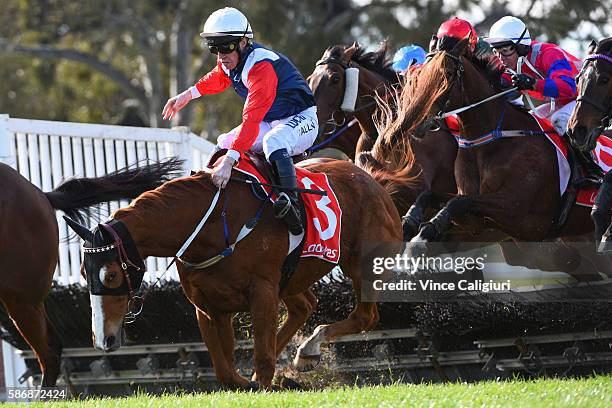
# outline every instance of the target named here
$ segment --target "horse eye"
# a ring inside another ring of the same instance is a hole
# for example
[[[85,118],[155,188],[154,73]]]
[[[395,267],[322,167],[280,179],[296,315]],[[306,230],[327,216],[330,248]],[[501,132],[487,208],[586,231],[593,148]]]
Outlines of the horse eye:
[[[333,75],[331,78],[332,83],[336,84],[340,82],[341,79],[339,75]]]
[[[605,84],[604,85],[608,83],[609,81],[609,77],[605,76],[603,77],[601,77],[600,80],[601,84]]]

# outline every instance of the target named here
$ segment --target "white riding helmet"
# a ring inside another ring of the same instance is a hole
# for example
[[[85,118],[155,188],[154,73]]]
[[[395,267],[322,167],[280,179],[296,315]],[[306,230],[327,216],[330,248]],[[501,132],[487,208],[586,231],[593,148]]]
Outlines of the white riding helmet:
[[[253,33],[250,25],[245,15],[235,8],[229,7],[225,7],[214,12],[209,16],[204,25],[203,32],[199,34],[202,38],[217,37],[235,37],[239,38],[246,37],[252,39],[253,37]]]
[[[492,25],[490,32],[490,36],[484,40],[494,47],[500,47],[513,44],[516,45],[520,44],[526,46],[530,46],[532,42],[527,25],[517,18],[512,16],[505,16]]]

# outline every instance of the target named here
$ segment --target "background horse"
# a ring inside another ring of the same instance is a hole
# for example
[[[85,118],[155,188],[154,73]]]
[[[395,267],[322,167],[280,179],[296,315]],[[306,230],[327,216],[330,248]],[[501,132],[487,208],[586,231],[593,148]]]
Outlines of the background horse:
[[[286,227],[272,216],[271,207],[253,196],[250,187],[241,183],[232,183],[220,194],[219,201],[226,204],[216,206],[204,228],[177,264],[181,283],[187,297],[195,306],[202,336],[210,352],[215,372],[222,384],[234,388],[248,388],[254,385],[236,372],[234,361],[234,334],[231,323],[233,312],[250,311],[253,324],[255,377],[263,387],[270,388],[278,354],[300,325],[299,314],[303,325],[315,302],[307,288],[331,270],[334,265],[316,258],[303,258],[288,283],[279,294],[280,270],[288,249],[288,235]],[[108,225],[99,225],[93,232],[73,222],[69,223],[92,249],[85,250],[84,264],[90,288],[97,288],[91,296],[95,346],[109,352],[120,347],[120,332],[128,306],[131,288],[137,289],[144,273],[142,259],[148,256],[174,256],[200,219],[204,210],[194,203],[210,204],[217,190],[206,172],[192,176],[171,181],[153,191],[145,193],[129,207],[115,212],[113,219],[122,223],[118,232],[127,250],[117,249]],[[320,357],[320,343],[342,335],[372,329],[378,322],[377,303],[360,299],[363,273],[372,254],[367,245],[373,243],[397,243],[381,249],[380,256],[389,256],[401,246],[402,231],[399,216],[389,196],[368,174],[347,161],[329,161],[322,163],[299,164],[312,172],[325,172],[342,209],[341,232],[340,265],[344,273],[351,278],[357,299],[356,307],[346,320],[317,327],[313,335],[300,346],[295,361],[298,366],[307,366]],[[182,262],[196,263],[215,256],[225,250],[223,212],[230,232],[229,242],[233,242],[242,226],[257,213],[263,207],[263,216],[251,234],[237,245],[233,254],[207,269],[195,269]],[[295,319],[290,323],[286,322],[277,334],[279,299],[288,302]]]
[[[0,300],[21,334],[37,356],[43,377],[41,386],[53,386],[60,372],[61,340],[45,315],[44,300],[51,287],[53,274],[58,260],[58,226],[54,210],[61,210],[73,217],[80,217],[79,212],[92,205],[107,201],[132,198],[158,186],[179,170],[180,163],[173,160],[134,169],[126,169],[98,178],[83,178],[69,180],[50,192],[44,193],[9,166],[0,163],[0,281]]]
[[[600,43],[593,41],[589,46],[587,59],[578,78],[578,93],[577,104],[568,123],[568,133],[574,145],[586,152],[590,152],[595,148],[596,140],[612,122],[612,37],[603,39]],[[606,132],[608,137],[612,137],[611,132]]]
[[[327,48],[308,80],[316,98],[320,129],[325,133],[331,123],[335,131],[340,117],[344,123],[351,120],[341,108],[346,86],[345,70],[349,67],[359,68],[359,92],[354,114],[360,124],[347,130],[328,145],[340,149],[352,159],[356,158],[356,164],[365,170],[390,193],[400,214],[405,214],[421,192],[432,190],[442,193],[455,193],[454,162],[457,151],[456,142],[447,129],[432,132],[428,138],[421,140],[412,140],[404,134],[396,119],[397,90],[401,85],[399,76],[391,67],[391,63],[386,54],[387,50],[385,42],[376,52],[367,53],[355,42],[352,46],[337,45]],[[381,123],[377,124],[375,119],[377,108],[380,109]],[[361,134],[358,144],[355,134]],[[380,97],[377,104],[376,98],[377,92]]]
[[[375,98],[377,93],[381,95],[396,91],[392,88],[399,85],[399,76],[391,67],[392,62],[387,59],[387,46],[384,42],[376,52],[367,52],[356,42],[350,46],[336,45],[328,48],[317,63],[313,72],[308,78],[308,83],[314,94],[316,101],[320,133],[316,143],[320,143],[329,138],[343,126],[349,124],[354,117],[358,122],[358,126],[352,125],[325,147],[335,148],[340,150],[353,160],[359,152],[371,149],[378,134],[373,118],[377,107]],[[342,110],[341,106],[344,98],[346,86],[346,77],[345,72],[347,68],[357,68],[359,72],[359,81],[357,99],[353,112],[348,113]]]
[[[612,124],[612,38],[607,38],[598,43],[593,41],[589,48],[588,55],[582,70],[578,77],[578,93],[577,104],[568,123],[568,134],[573,145],[584,152],[591,153],[596,146],[597,139],[602,135],[612,138],[612,132],[604,130]],[[591,215],[595,223],[595,241],[602,241],[600,245],[600,252],[612,251],[612,224],[610,224],[610,208],[612,208],[612,172],[608,171],[604,178],[596,203]]]
[[[520,241],[539,241],[556,237],[582,235],[594,230],[587,208],[575,205],[571,209],[567,221],[560,231],[556,227],[557,217],[563,202],[559,190],[559,178],[555,148],[545,137],[535,119],[523,108],[509,103],[502,97],[459,114],[463,126],[462,135],[467,141],[474,141],[493,134],[494,130],[518,130],[536,133],[521,137],[505,137],[472,149],[460,149],[455,163],[458,192],[431,221],[423,225],[414,241],[424,242],[435,241],[455,223],[480,232],[489,225]],[[407,131],[420,138],[432,124],[438,112],[472,104],[499,92],[500,76],[503,70],[495,58],[468,56],[464,40],[456,45],[452,52],[440,52],[422,68],[412,97],[402,120]],[[553,257],[559,270],[572,274],[574,265],[567,265],[566,245],[555,246],[560,252]]]

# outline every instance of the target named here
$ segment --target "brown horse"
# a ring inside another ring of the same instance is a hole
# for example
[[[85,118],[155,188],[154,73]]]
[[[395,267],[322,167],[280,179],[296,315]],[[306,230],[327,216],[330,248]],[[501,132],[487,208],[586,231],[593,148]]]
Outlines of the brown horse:
[[[224,250],[224,225],[221,218],[222,206],[211,204],[212,212],[206,224],[177,265],[184,292],[195,307],[202,336],[209,350],[217,377],[226,387],[246,389],[259,386],[236,373],[234,361],[234,336],[231,323],[234,312],[249,311],[253,321],[255,378],[266,390],[271,387],[277,356],[313,310],[316,301],[308,288],[332,269],[333,265],[315,258],[303,258],[288,283],[279,293],[280,270],[288,249],[287,228],[272,216],[271,209],[254,196],[247,184],[233,183],[218,196],[224,207],[232,243],[245,223],[263,207],[261,219],[250,235],[236,246],[233,254],[206,269],[191,268],[189,264],[209,259]],[[116,211],[110,224],[101,224],[92,231],[71,221],[70,226],[86,241],[84,264],[91,293],[95,347],[111,352],[121,346],[120,333],[131,294],[139,286],[144,272],[142,259],[151,256],[174,256],[200,219],[217,191],[207,173],[199,173],[193,176],[170,181],[156,190],[142,195],[130,207]],[[300,346],[295,361],[297,365],[309,365],[320,356],[320,343],[338,336],[372,329],[378,322],[377,303],[361,301],[362,276],[361,263],[370,256],[367,243],[377,242],[395,242],[393,252],[401,245],[402,232],[399,215],[389,196],[369,175],[347,161],[330,161],[314,163],[310,161],[299,164],[311,171],[326,173],[342,208],[340,265],[344,273],[352,279],[358,304],[348,318],[333,324],[319,326],[311,337]],[[284,301],[289,311],[287,320],[277,334],[279,300]],[[117,234],[125,245],[116,245]]]
[[[0,280],[0,300],[20,333],[36,354],[43,374],[42,386],[53,386],[59,374],[62,345],[59,337],[47,318],[44,307],[44,300],[51,287],[53,274],[58,260],[58,226],[54,210],[61,210],[73,217],[80,218],[79,212],[92,205],[107,201],[132,198],[158,186],[179,170],[180,163],[173,160],[164,163],[150,165],[136,169],[126,169],[98,178],[85,178],[68,180],[51,192],[44,193],[10,167],[0,163]]]
[[[399,76],[391,67],[391,62],[387,57],[387,47],[385,42],[375,52],[365,52],[364,48],[355,42],[351,46],[337,45],[328,48],[318,62],[312,74],[307,78],[316,100],[320,132],[317,143],[333,138],[336,131],[344,132],[325,146],[341,150],[353,161],[359,152],[371,149],[377,137],[378,133],[373,119],[377,106],[375,98],[377,94],[383,96],[395,92],[393,88],[399,85]],[[345,95],[346,77],[345,71],[349,68],[357,68],[359,72],[357,99],[353,111],[344,111],[341,106]],[[352,119],[357,119],[357,125]],[[345,131],[343,126],[349,126]]]
[[[612,37],[601,40],[598,44],[595,40],[589,46],[587,59],[578,78],[578,93],[577,104],[568,123],[568,133],[573,144],[585,152],[590,152],[595,148],[596,140],[611,123],[612,119]]]
[[[416,242],[436,241],[455,224],[478,233],[487,227],[492,227],[515,239],[523,241],[540,241],[557,237],[578,236],[594,231],[587,208],[575,205],[571,209],[567,221],[562,228],[556,228],[556,222],[563,201],[559,191],[559,178],[555,148],[546,138],[534,118],[523,108],[509,103],[502,97],[458,114],[463,125],[462,134],[468,144],[490,135],[496,136],[492,143],[478,145],[474,148],[461,148],[458,153],[455,170],[459,195],[453,197],[431,221],[422,225],[417,236],[412,239]],[[451,110],[480,101],[498,92],[502,70],[495,58],[468,56],[464,41],[456,45],[452,52],[439,52],[420,72],[413,97],[406,99],[407,106],[403,121],[404,128],[416,137],[422,137],[426,130],[438,120],[438,112]],[[559,271],[573,272],[563,262],[559,262]],[[559,245],[561,252],[567,247]]]
[[[599,43],[592,41],[588,51],[589,55],[578,78],[578,93],[577,104],[568,123],[568,134],[572,144],[584,152],[591,152],[595,148],[597,139],[602,133],[612,139],[612,132],[605,132],[605,128],[609,127],[612,122],[612,38],[605,38]],[[612,224],[610,224],[610,210],[612,206],[612,172],[608,172],[604,177],[591,215],[595,223],[595,241],[601,241],[599,248],[600,252],[612,251]]]

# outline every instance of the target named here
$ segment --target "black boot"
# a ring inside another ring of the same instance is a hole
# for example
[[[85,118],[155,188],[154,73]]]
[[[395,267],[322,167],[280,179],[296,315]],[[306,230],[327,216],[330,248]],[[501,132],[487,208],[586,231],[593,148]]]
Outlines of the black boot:
[[[599,253],[602,253],[612,251],[612,239],[609,232],[606,232],[610,221],[610,212],[612,208],[612,177],[606,175],[596,197],[594,205],[591,212],[591,218],[593,219],[595,226],[595,235]]]
[[[287,155],[287,157],[283,157],[273,162],[278,176],[279,184],[283,187],[291,188],[291,190],[281,191],[278,198],[273,204],[274,213],[276,218],[283,219],[288,226],[292,235],[300,235],[303,231],[298,202],[298,194],[295,190],[297,183],[295,168],[291,157]]]

